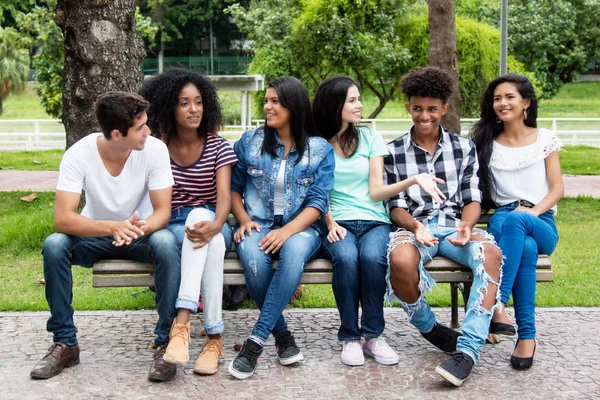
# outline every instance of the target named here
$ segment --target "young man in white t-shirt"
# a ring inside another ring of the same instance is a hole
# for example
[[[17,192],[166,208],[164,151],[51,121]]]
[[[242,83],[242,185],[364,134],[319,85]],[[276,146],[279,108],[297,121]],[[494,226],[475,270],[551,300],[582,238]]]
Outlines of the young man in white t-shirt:
[[[53,344],[46,355],[30,373],[31,378],[47,379],[60,373],[63,369],[79,364],[79,350],[73,318],[71,264],[90,267],[97,261],[104,259],[130,259],[154,264],[157,308],[159,319],[155,329],[157,350],[150,369],[149,380],[164,381],[172,379],[176,372],[176,367],[163,361],[162,356],[169,340],[169,331],[176,313],[175,305],[180,281],[180,253],[175,236],[166,228],[171,214],[171,194],[173,181],[167,148],[163,142],[149,135],[146,111],[149,103],[137,94],[121,92],[109,92],[100,96],[96,104],[96,114],[103,133],[93,133],[81,139],[67,150],[62,160],[56,194],[54,219],[57,232],[47,238],[42,248],[46,296],[51,314],[46,329],[53,334]],[[81,213],[77,213],[83,189],[87,203]]]

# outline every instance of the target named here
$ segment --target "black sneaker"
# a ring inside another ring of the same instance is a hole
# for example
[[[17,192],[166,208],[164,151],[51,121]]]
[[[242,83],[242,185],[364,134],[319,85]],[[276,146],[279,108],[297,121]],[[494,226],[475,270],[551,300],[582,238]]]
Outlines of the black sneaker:
[[[454,385],[458,387],[467,379],[471,372],[474,365],[473,359],[465,353],[460,352],[452,356],[452,357],[436,367],[435,372]]]
[[[441,350],[448,353],[452,353],[456,352],[457,339],[461,334],[454,330],[436,322],[433,328],[430,332],[426,333],[421,332],[421,335],[426,339],[432,344]]]
[[[263,346],[260,345],[249,339],[247,339],[238,355],[231,362],[228,369],[231,375],[239,379],[245,379],[250,377],[256,369],[257,361],[263,350]]]
[[[279,361],[282,365],[287,366],[299,361],[303,360],[303,356],[300,350],[296,344],[293,336],[290,331],[285,331],[277,336],[275,339],[275,345],[277,350]]]

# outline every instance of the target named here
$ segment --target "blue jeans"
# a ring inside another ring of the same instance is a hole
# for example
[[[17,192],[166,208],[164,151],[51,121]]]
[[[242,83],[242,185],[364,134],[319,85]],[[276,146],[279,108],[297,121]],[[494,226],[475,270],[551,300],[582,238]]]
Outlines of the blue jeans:
[[[276,215],[274,227],[261,227],[261,232],[253,231],[251,236],[246,234],[244,240],[237,244],[237,250],[250,294],[261,311],[258,320],[252,329],[252,335],[266,341],[271,333],[275,337],[288,330],[286,321],[282,313],[297,289],[301,279],[305,264],[310,260],[318,255],[321,242],[320,234],[311,227],[290,237],[276,254],[267,254],[259,248],[259,243],[271,230],[278,229],[281,225],[281,217]],[[276,270],[272,270],[272,262],[275,258],[279,260]]]
[[[174,235],[166,228],[135,240],[130,245],[117,247],[112,244],[112,236],[100,237],[85,237],[54,233],[47,238],[42,249],[46,298],[50,308],[51,315],[47,323],[47,330],[52,333],[54,342],[62,342],[72,347],[77,343],[76,330],[73,319],[72,296],[73,298],[71,265],[79,265],[90,268],[95,262],[105,259],[127,259],[154,264],[155,270],[156,303],[159,318],[154,332],[157,336],[154,342],[156,346],[168,343],[171,325],[176,313],[175,303],[179,287],[180,275],[180,252]]]
[[[399,301],[408,315],[409,320],[420,332],[430,332],[435,324],[435,315],[431,310],[424,295],[428,291],[436,284],[423,265],[437,255],[445,257],[460,264],[467,266],[473,271],[473,282],[462,327],[462,335],[458,338],[457,351],[467,353],[476,363],[479,359],[480,353],[488,334],[489,326],[493,312],[499,304],[500,296],[498,291],[496,297],[496,304],[489,310],[482,307],[482,302],[489,284],[499,285],[487,273],[484,266],[484,243],[495,243],[489,234],[479,229],[473,229],[472,235],[473,239],[478,236],[485,241],[471,241],[463,246],[455,246],[448,242],[447,238],[456,238],[456,228],[439,226],[437,218],[433,218],[427,222],[427,227],[432,236],[439,239],[439,245],[430,247],[416,242],[413,233],[400,229],[391,235],[388,255],[399,245],[410,243],[417,247],[420,254],[418,269],[420,278],[419,283],[420,296],[414,304],[408,304],[395,296],[389,280],[389,270],[387,275],[388,283],[388,298]]]
[[[359,340],[363,337],[372,338],[380,336],[384,329],[385,323],[383,305],[386,288],[386,280],[387,262],[386,258],[389,236],[393,229],[393,225],[376,221],[349,220],[336,222],[341,226],[347,229],[346,239],[331,243],[323,236],[322,243],[324,256],[332,261],[333,267],[332,286],[341,322],[338,332],[338,339],[342,341],[347,340]],[[358,317],[359,300],[362,306],[361,328],[359,330]]]
[[[536,338],[535,320],[536,268],[538,254],[550,254],[554,251],[559,239],[553,215],[549,211],[542,214],[537,217],[523,211],[517,211],[515,203],[498,208],[490,219],[488,230],[496,238],[505,258],[502,282],[500,288],[502,303],[507,304],[512,291],[517,326],[519,338],[526,339]]]

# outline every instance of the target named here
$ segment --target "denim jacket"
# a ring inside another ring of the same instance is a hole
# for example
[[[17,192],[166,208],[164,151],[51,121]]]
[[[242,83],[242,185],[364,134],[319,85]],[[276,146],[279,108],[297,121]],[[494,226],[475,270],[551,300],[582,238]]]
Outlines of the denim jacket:
[[[263,226],[269,227],[273,225],[275,185],[284,152],[284,144],[277,138],[276,158],[268,153],[261,152],[265,131],[261,128],[244,132],[242,136],[234,145],[234,149],[239,161],[234,167],[232,173],[232,190],[243,196],[245,209],[251,219]],[[289,153],[285,167],[284,182],[284,203],[283,224],[290,222],[306,207],[313,207],[321,211],[323,217],[329,209],[329,194],[333,185],[333,173],[335,166],[334,154],[331,146],[325,139],[318,137],[309,137],[302,160],[296,165],[298,154],[294,145]]]

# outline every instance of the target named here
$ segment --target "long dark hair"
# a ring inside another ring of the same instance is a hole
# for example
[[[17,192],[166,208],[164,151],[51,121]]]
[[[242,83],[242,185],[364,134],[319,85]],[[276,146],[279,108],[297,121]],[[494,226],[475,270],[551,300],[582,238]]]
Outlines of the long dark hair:
[[[180,92],[187,84],[192,83],[197,87],[202,97],[203,113],[198,132],[199,137],[217,132],[223,125],[223,116],[216,88],[212,82],[202,73],[181,68],[172,68],[146,81],[138,93],[151,103],[148,112],[148,124],[153,135],[168,143],[170,138],[176,134],[175,109],[178,105]]]
[[[489,165],[492,153],[494,140],[504,129],[504,125],[503,121],[497,122],[497,116],[493,108],[494,98],[494,92],[497,86],[503,83],[511,83],[515,85],[522,98],[530,100],[530,105],[527,109],[527,117],[524,121],[524,124],[529,127],[537,127],[538,106],[534,87],[527,77],[516,74],[507,74],[499,77],[491,81],[483,95],[481,101],[481,112],[479,121],[475,123],[470,132],[470,136],[476,146],[479,160],[479,170],[480,186],[483,196],[482,207],[485,212],[496,207],[492,199],[492,194],[495,190],[495,183]]]
[[[329,141],[332,138],[339,132],[343,124],[342,117],[342,111],[346,101],[348,91],[352,86],[356,86],[360,91],[360,84],[348,76],[342,75],[337,75],[328,78],[321,82],[316,91],[312,106],[314,118],[319,135]],[[340,146],[342,150],[348,157],[355,153],[358,146],[358,131],[354,124],[350,123],[340,137]]]
[[[298,155],[296,164],[300,162],[304,154],[307,143],[307,137],[316,135],[316,130],[313,119],[307,90],[300,80],[294,77],[288,76],[284,76],[271,80],[268,85],[268,88],[272,88],[276,91],[280,104],[290,112],[290,129]],[[276,129],[268,126],[267,121],[265,116],[264,130],[265,134],[262,146],[262,153],[266,152],[276,157],[276,149],[277,145],[276,134]]]

